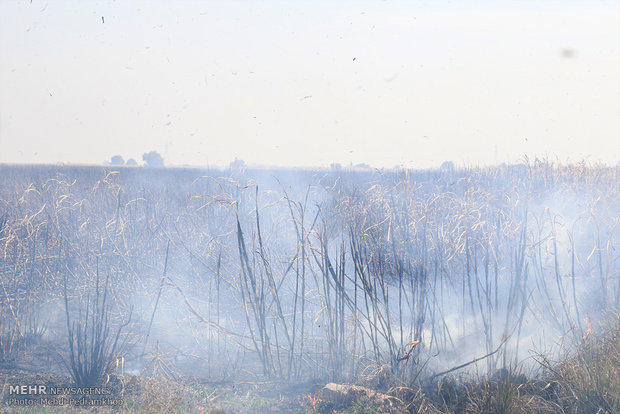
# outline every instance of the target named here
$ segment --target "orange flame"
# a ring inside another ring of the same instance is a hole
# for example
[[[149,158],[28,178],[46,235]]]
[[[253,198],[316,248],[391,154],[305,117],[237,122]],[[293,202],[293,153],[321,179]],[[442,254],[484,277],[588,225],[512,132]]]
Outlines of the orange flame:
[[[592,324],[588,319],[587,317],[584,317],[584,322],[586,326],[586,329],[583,339],[586,339],[592,332]]]
[[[315,394],[313,395],[311,394],[307,397],[311,405],[313,410],[316,410],[317,399],[317,395]]]

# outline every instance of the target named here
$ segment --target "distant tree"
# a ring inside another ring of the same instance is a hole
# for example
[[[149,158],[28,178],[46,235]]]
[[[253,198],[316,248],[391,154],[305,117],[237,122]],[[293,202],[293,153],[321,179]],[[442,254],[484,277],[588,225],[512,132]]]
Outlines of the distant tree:
[[[239,159],[235,158],[235,160],[230,163],[230,168],[233,170],[240,170],[245,169],[246,165],[244,161]]]
[[[120,155],[116,155],[112,157],[111,158],[110,164],[113,165],[124,165],[125,163],[123,157]]]
[[[329,165],[332,170],[341,171],[342,169],[342,165],[339,163],[333,163]]]
[[[153,168],[161,168],[164,166],[164,162],[163,158],[159,153],[155,151],[150,151],[152,152],[144,153],[142,157],[142,158],[145,163],[146,163],[146,167]]]
[[[446,161],[441,164],[440,169],[442,171],[453,171],[455,170],[455,166],[453,162],[451,161]]]
[[[130,166],[134,166],[138,165],[135,159],[131,158],[126,161],[126,165]]]

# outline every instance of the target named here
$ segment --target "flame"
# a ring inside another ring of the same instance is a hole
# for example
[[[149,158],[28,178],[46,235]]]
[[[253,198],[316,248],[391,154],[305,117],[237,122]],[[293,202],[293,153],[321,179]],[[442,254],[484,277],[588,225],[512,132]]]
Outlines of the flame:
[[[317,399],[317,394],[311,394],[307,396],[308,400],[310,403],[312,407],[313,411],[316,411],[316,406],[318,398]]]
[[[592,332],[592,324],[587,317],[584,317],[584,321],[586,328],[585,335],[584,333],[583,339],[586,339]]]

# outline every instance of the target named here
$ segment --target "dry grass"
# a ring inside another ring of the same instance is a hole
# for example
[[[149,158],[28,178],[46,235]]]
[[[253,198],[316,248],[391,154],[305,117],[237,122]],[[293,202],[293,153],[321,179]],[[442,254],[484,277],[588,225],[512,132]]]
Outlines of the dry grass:
[[[106,376],[118,350],[114,344],[118,333],[95,298],[83,308],[82,317],[46,314],[46,319],[27,324],[31,315],[41,315],[44,303],[53,310],[68,304],[63,284],[68,281],[74,304],[86,300],[96,284],[94,265],[97,257],[103,274],[110,275],[108,303],[127,319],[133,304],[139,316],[126,330],[140,340],[141,357],[127,358],[138,371],[158,355],[143,355],[161,341],[171,350],[170,370],[199,361],[202,368],[187,373],[234,380],[269,381],[282,378],[292,382],[320,378],[325,381],[353,382],[364,380],[372,387],[417,390],[415,381],[431,374],[432,358],[456,355],[437,370],[449,370],[473,359],[458,341],[471,335],[477,340],[475,357],[491,355],[477,366],[490,375],[501,367],[518,366],[528,338],[543,326],[550,339],[587,337],[558,363],[540,358],[546,370],[541,383],[511,375],[507,381],[453,381],[445,379],[431,392],[412,391],[410,409],[494,412],[618,410],[617,342],[591,339],[586,329],[602,312],[617,309],[620,302],[618,227],[620,169],[584,163],[566,166],[539,160],[516,166],[448,171],[334,172],[303,176],[308,190],[281,185],[267,187],[249,172],[220,171],[204,177],[204,171],[0,166],[3,183],[0,194],[0,358],[11,361],[28,352],[28,337],[70,344],[68,363],[77,383],[96,383]],[[185,399],[188,388],[172,386],[168,397],[140,402],[156,410],[189,409],[201,399]],[[256,406],[261,399],[249,397],[248,405]]]
[[[558,403],[566,413],[581,412],[606,413],[615,413],[620,412],[620,317],[617,315],[607,318],[606,323],[602,325],[599,334],[591,334],[584,338],[581,344],[573,349],[568,349],[563,360],[554,365],[544,358],[542,362],[551,374],[550,381],[555,381]]]

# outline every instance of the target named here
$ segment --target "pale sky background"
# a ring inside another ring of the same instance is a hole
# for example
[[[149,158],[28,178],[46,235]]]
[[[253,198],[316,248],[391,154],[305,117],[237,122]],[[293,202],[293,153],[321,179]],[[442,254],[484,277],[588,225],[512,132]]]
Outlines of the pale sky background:
[[[162,154],[167,165],[226,166],[236,157],[254,165],[295,166],[328,166],[332,163],[367,163],[375,167],[435,167],[450,159],[458,165],[484,165],[522,160],[525,154],[566,162],[586,159],[614,165],[620,161],[620,1],[505,2],[443,1],[166,1],[0,0],[0,163],[100,163],[117,154],[140,161],[143,153],[154,149]]]

